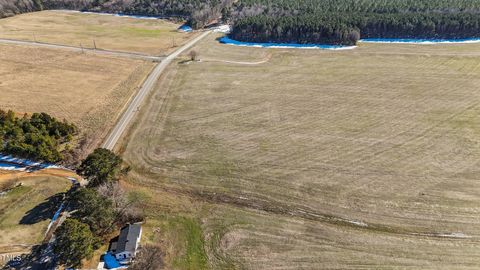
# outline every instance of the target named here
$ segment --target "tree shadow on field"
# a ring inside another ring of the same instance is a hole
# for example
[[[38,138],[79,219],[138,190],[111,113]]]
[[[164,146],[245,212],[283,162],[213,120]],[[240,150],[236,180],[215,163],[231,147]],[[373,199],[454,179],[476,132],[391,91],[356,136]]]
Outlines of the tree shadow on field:
[[[60,193],[47,198],[46,200],[25,213],[25,214],[20,221],[19,224],[29,225],[33,224],[52,218],[55,213],[63,200],[64,194]]]
[[[42,254],[52,255],[51,251],[48,244],[44,243],[39,245],[32,246],[30,253],[21,255],[15,256],[8,260],[3,267],[0,265],[0,270],[13,270],[11,269],[19,270],[23,270],[25,269],[36,270],[55,269],[55,260],[42,261]]]

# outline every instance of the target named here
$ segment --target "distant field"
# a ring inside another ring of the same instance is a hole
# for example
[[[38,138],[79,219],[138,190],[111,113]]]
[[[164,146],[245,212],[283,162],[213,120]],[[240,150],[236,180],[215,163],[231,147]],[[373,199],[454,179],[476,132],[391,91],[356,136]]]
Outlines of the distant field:
[[[12,178],[19,182],[23,183],[23,186],[15,188],[6,194],[0,197],[0,254],[4,253],[21,252],[29,252],[32,245],[36,245],[41,243],[48,225],[59,204],[55,202],[55,195],[59,193],[67,191],[70,185],[70,181],[63,177],[35,175],[33,176],[23,176]],[[6,180],[0,177],[0,184]]]
[[[143,116],[133,129],[123,154],[133,168],[128,184],[135,190],[150,194],[146,209],[150,217],[146,225],[146,238],[164,245],[167,263],[181,269],[193,269],[194,262],[205,262],[199,268],[224,269],[235,268],[258,269],[349,269],[353,268],[426,269],[477,268],[480,264],[478,253],[480,246],[480,172],[479,168],[480,152],[480,45],[440,45],[432,46],[364,44],[352,51],[335,51],[241,48],[218,44],[212,37],[197,46],[202,62],[173,66],[142,112]],[[228,63],[221,61],[261,63],[256,65]]]
[[[14,16],[0,20],[0,38],[27,40],[75,46],[82,46],[86,48],[94,48],[94,40],[98,49],[103,49],[132,52],[155,55],[164,55],[175,49],[174,45],[179,46],[192,37],[193,33],[181,33],[176,30],[180,25],[164,20],[153,20],[137,19],[104,15],[57,11],[42,11]]]
[[[81,149],[87,152],[98,145],[105,136],[128,100],[141,84],[153,66],[153,63],[136,60],[103,57],[60,50],[42,49],[34,47],[12,46],[0,45],[0,108],[6,110],[11,109],[18,113],[46,112],[60,119],[66,119],[78,125],[82,134]]]

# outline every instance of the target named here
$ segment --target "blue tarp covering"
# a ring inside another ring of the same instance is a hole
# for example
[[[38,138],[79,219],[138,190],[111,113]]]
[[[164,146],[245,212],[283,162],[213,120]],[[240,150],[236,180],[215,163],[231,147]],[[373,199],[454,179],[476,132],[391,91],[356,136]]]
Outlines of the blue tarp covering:
[[[239,46],[254,47],[273,48],[307,48],[316,49],[314,48],[323,49],[338,50],[347,49],[351,49],[356,46],[327,45],[317,44],[307,44],[285,43],[265,43],[245,42],[234,40],[226,36],[219,39],[220,42],[224,44],[234,45]],[[480,38],[456,39],[395,39],[375,38],[361,39],[360,42],[371,43],[395,43],[418,44],[425,44],[448,43],[480,43]]]
[[[193,31],[192,27],[191,27],[187,25],[182,25],[183,26],[179,27],[179,30],[185,32],[189,32]]]
[[[108,252],[104,255],[103,259],[105,263],[105,267],[109,269],[113,269],[121,267],[121,266],[114,256],[110,253]]]
[[[4,163],[10,163],[18,165],[18,166],[29,167],[29,166],[43,168],[60,168],[60,167],[53,164],[37,162],[26,159],[13,157],[13,156],[0,153],[0,162],[3,164],[2,167],[8,167],[4,165],[6,164]]]
[[[115,16],[122,17],[132,18],[141,19],[161,19],[161,17],[155,16],[150,16],[136,15],[132,15],[128,14],[118,13],[119,14],[115,14]]]
[[[51,227],[53,224],[58,218],[61,213],[64,206],[64,203],[62,203],[59,208],[55,213],[47,228],[46,233],[46,234],[50,231]]]
[[[152,19],[156,20],[157,19],[165,18],[167,17],[152,16],[134,15],[125,14],[121,13],[115,13],[97,12],[85,11],[81,11],[79,12],[87,14],[106,15],[113,16],[130,18],[141,19]],[[69,12],[75,12],[77,11],[73,11],[67,10]]]
[[[24,167],[20,165],[8,163],[4,163],[0,162],[0,170],[20,170],[24,169]]]
[[[58,210],[56,211],[53,217],[51,222],[53,223],[54,222],[57,220],[63,208],[64,204],[62,203]]]
[[[329,49],[333,50],[338,49],[347,49],[354,48],[354,46],[327,45],[317,44],[307,44],[285,43],[261,43],[249,42],[245,42],[234,40],[225,36],[220,39],[219,41],[224,44],[234,45],[239,46],[256,47],[271,48],[298,48],[325,49]]]
[[[359,41],[361,42],[372,43],[402,43],[425,44],[446,43],[473,43],[480,42],[480,38],[476,38],[454,39],[426,39],[404,38],[366,38],[368,39],[363,39]]]

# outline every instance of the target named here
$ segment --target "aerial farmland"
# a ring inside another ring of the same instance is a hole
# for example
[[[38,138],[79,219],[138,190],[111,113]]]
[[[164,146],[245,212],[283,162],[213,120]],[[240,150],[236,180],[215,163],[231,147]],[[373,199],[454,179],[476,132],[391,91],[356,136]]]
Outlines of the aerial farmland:
[[[178,233],[178,225],[165,229],[180,213],[194,220],[205,233],[204,247],[214,269],[244,267],[252,269],[316,268],[320,263],[327,268],[345,268],[360,264],[374,267],[425,267],[425,261],[434,256],[443,267],[476,265],[475,255],[478,244],[478,188],[475,178],[478,159],[476,119],[480,78],[478,71],[479,45],[398,45],[362,44],[354,50],[333,51],[244,48],[217,44],[213,35],[193,49],[202,52],[201,62],[174,65],[143,111],[144,115],[129,138],[124,156],[133,169],[128,183],[149,193],[151,201],[152,231],[159,226],[163,235],[158,238],[172,237],[170,229]],[[173,250],[172,257],[178,259],[179,242],[166,241],[166,250]],[[202,203],[191,205],[191,199]],[[179,209],[170,213],[163,209]]]
[[[85,135],[79,137],[80,156],[96,147],[105,137],[125,106],[154,66],[153,62],[141,58],[144,54],[153,56],[165,54],[181,45],[194,34],[182,33],[177,32],[178,25],[161,20],[154,20],[116,17],[107,15],[86,14],[61,11],[44,11],[8,18],[0,20],[0,38],[29,42],[70,46],[57,48],[38,46],[30,46],[26,43],[14,44],[0,44],[0,69],[3,75],[0,86],[4,91],[0,98],[0,103],[4,110],[13,110],[21,114],[41,111],[49,113],[60,119],[66,119],[75,123]],[[118,58],[116,52],[125,52]],[[94,39],[97,47],[94,51]]]
[[[99,1],[87,3],[45,0],[14,6],[0,1],[0,39],[0,265],[15,269],[112,269],[123,266],[141,270],[180,269],[478,269],[480,241],[480,169],[480,38],[477,34],[480,5],[472,1],[394,0],[388,3],[363,0],[350,7],[349,1],[275,1],[253,0],[227,1]]]
[[[163,20],[159,20],[115,17],[111,15],[104,15],[62,11],[44,11],[24,14],[0,20],[0,38],[40,42],[90,48],[119,51],[125,51],[135,53],[153,55],[165,55],[186,42],[195,33],[181,33],[177,31],[178,24]]]

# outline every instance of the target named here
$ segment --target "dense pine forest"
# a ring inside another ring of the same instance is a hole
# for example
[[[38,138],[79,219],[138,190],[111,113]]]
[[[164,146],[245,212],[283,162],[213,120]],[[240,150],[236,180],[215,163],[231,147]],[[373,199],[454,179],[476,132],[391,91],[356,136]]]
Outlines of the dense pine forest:
[[[11,16],[22,13],[35,11],[43,9],[42,8],[41,4],[39,1],[27,0],[0,0],[0,18]]]
[[[63,156],[59,149],[60,145],[70,141],[77,132],[77,127],[65,121],[59,121],[45,113],[35,113],[31,116],[25,115],[22,117],[18,117],[11,111],[6,111],[0,110],[0,151],[1,153],[43,161],[52,162],[57,162],[62,160]]]
[[[220,18],[233,24],[233,31],[231,37],[238,40],[264,42],[272,41],[285,42],[343,44],[352,45],[360,38],[461,38],[480,37],[480,1],[476,0],[241,0],[237,1],[231,0],[0,0],[0,17],[36,10],[59,8],[145,15],[185,17],[193,27],[200,28]]]
[[[461,38],[480,37],[480,1],[472,0],[242,0],[234,5],[229,11],[234,23],[232,38],[239,40],[264,42],[271,41],[310,43],[323,43],[353,45],[360,38]]]

